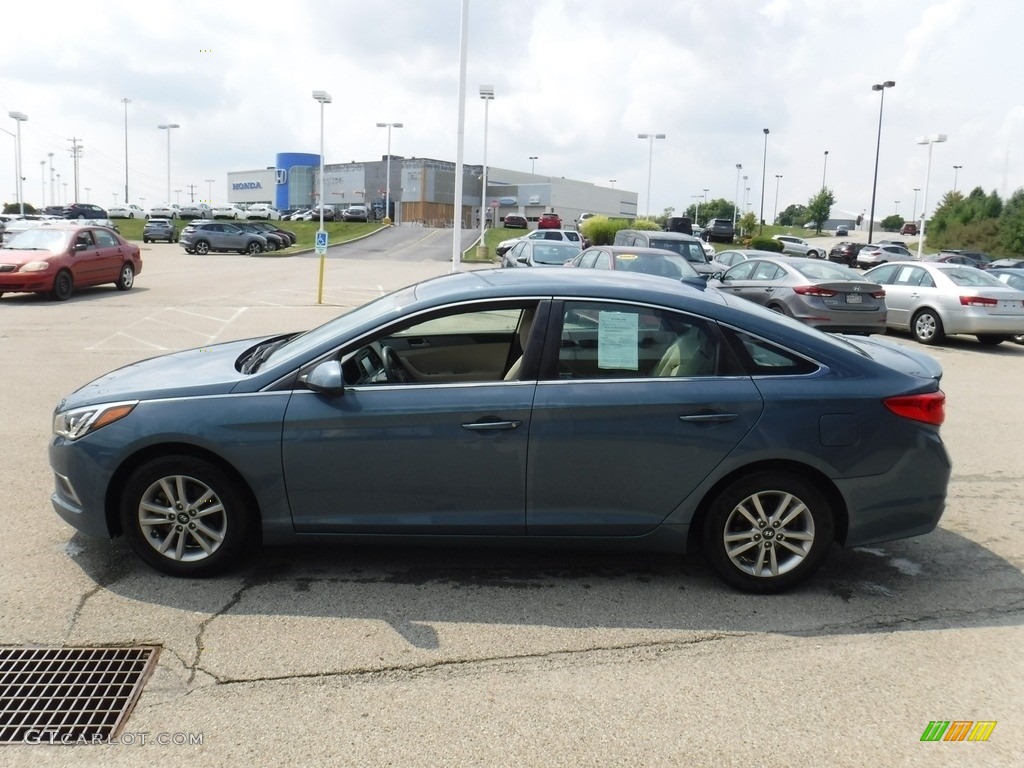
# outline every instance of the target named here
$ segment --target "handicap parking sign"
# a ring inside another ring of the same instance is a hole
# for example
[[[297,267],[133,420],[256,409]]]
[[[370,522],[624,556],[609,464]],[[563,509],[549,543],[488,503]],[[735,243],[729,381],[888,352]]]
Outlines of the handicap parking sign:
[[[321,230],[316,233],[315,249],[318,255],[325,255],[328,244],[328,232]]]

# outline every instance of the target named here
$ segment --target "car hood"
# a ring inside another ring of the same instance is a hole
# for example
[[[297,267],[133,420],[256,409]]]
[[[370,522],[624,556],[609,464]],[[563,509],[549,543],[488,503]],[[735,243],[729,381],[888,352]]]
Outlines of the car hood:
[[[188,350],[145,360],[128,365],[103,375],[69,395],[59,404],[58,410],[123,400],[145,400],[216,395],[230,392],[240,381],[252,378],[237,371],[234,362],[244,352],[262,339],[249,339]]]
[[[843,340],[870,356],[875,361],[909,375],[940,381],[943,372],[939,362],[927,354],[915,349],[903,346],[884,338],[873,336],[842,336]]]

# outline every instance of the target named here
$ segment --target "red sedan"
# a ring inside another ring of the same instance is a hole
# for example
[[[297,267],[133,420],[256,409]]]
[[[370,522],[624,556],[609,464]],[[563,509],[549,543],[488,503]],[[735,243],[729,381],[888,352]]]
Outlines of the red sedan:
[[[555,212],[542,213],[538,221],[538,229],[562,229],[562,220]]]
[[[47,293],[59,302],[68,299],[76,288],[112,282],[120,291],[133,287],[135,276],[143,270],[139,247],[124,240],[120,235],[105,227],[59,223],[54,225],[44,224],[17,234],[0,247],[0,297],[6,292]]]

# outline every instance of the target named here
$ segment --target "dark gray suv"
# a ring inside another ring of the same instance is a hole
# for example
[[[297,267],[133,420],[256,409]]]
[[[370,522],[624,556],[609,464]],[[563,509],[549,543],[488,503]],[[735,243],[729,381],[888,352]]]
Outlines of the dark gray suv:
[[[233,251],[243,254],[258,254],[267,249],[267,238],[253,232],[248,232],[231,223],[219,221],[205,221],[188,226],[181,232],[179,241],[186,252],[204,255],[212,251],[226,252]]]

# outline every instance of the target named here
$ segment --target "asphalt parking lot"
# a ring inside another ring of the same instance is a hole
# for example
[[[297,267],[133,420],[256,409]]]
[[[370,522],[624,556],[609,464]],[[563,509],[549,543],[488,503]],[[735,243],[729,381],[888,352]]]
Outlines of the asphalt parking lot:
[[[100,746],[0,746],[0,765],[262,765],[660,765],[1017,765],[1024,748],[1024,452],[1020,448],[1024,347],[1006,343],[992,349],[957,337],[931,352],[944,365],[948,418],[942,432],[955,465],[948,507],[938,530],[927,536],[853,551],[834,550],[822,571],[804,587],[783,596],[759,597],[731,592],[693,555],[682,561],[665,555],[319,547],[269,549],[238,573],[204,582],[166,578],[143,566],[121,541],[97,541],[77,534],[53,513],[46,451],[53,407],[63,395],[113,367],[167,351],[318,324],[383,292],[449,270],[445,260],[393,257],[375,245],[331,250],[322,305],[316,304],[319,259],[185,255],[179,246],[155,244],[143,250],[144,269],[131,292],[88,288],[62,304],[29,295],[0,298],[0,345],[6,406],[0,428],[0,510],[6,535],[0,538],[0,645],[159,645],[160,661],[125,729],[132,741]],[[920,742],[923,731],[933,720],[998,722],[987,743]]]

